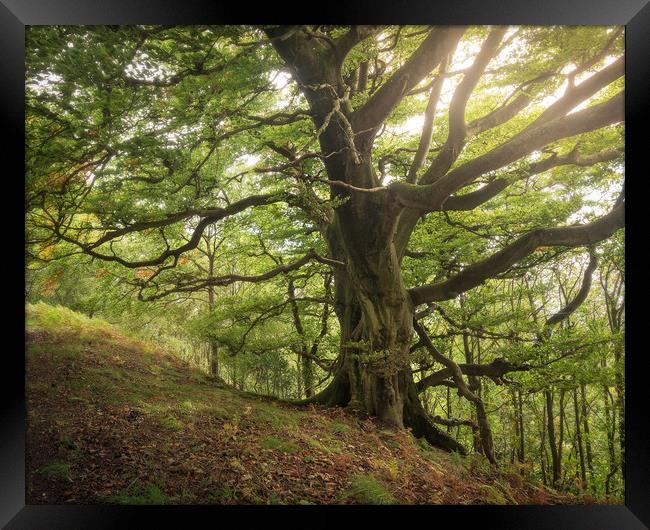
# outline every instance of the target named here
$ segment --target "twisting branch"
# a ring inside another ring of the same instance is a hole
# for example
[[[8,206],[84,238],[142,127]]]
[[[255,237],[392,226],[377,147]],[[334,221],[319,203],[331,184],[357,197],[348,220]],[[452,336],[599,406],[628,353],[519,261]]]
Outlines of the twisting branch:
[[[262,274],[256,275],[245,275],[233,274],[217,277],[210,277],[199,279],[192,279],[184,283],[178,282],[174,287],[146,297],[141,294],[140,299],[146,301],[162,298],[172,293],[185,292],[190,292],[204,289],[210,286],[225,286],[237,282],[259,283],[270,279],[278,275],[298,269],[309,262],[313,260],[332,267],[342,267],[346,265],[342,262],[322,256],[312,249],[301,258],[291,263],[284,265],[280,265]],[[146,282],[141,283],[142,290],[148,286]]]
[[[418,321],[414,319],[413,324],[414,329],[422,342],[433,357],[451,371],[452,378],[458,389],[458,393],[474,404],[477,410],[477,418],[484,418],[479,424],[480,437],[486,457],[493,465],[497,464],[492,445],[492,437],[490,428],[486,418],[485,408],[482,400],[470,390],[464,380],[462,371],[458,364],[451,359],[443,355],[433,344],[425,329]]]
[[[587,79],[578,85],[569,85],[564,95],[559,99],[544,110],[541,115],[530,124],[525,130],[531,129],[564,115],[581,102],[585,100],[620,77],[624,75],[624,58],[621,57],[609,65]]]
[[[93,257],[106,261],[114,261],[128,268],[136,268],[160,265],[170,258],[176,259],[183,253],[196,247],[199,243],[204,230],[210,225],[225,218],[236,214],[250,207],[266,205],[287,200],[286,194],[266,194],[247,197],[224,208],[219,208],[188,210],[170,215],[163,219],[155,221],[135,223],[125,227],[108,232],[92,243],[87,244],[67,235],[60,225],[54,225],[52,229],[58,238],[79,247],[81,251]],[[104,254],[94,250],[105,243],[114,241],[128,234],[154,228],[160,228],[197,216],[201,218],[187,243],[174,249],[168,248],[155,258],[136,261],[130,261],[113,254]]]
[[[576,295],[566,306],[546,320],[545,327],[549,327],[557,324],[569,317],[586,299],[589,293],[591,287],[592,275],[598,264],[597,256],[592,251],[590,254],[590,261],[585,271],[580,289]]]
[[[562,156],[554,154],[538,162],[532,163],[526,172],[517,176],[516,180],[522,180],[540,174],[553,168],[564,165],[574,165],[582,167],[590,166],[597,163],[614,160],[623,154],[623,149],[608,149],[599,153],[582,155],[576,149],[567,154]],[[475,191],[461,195],[454,195],[448,198],[440,208],[444,211],[460,211],[471,210],[486,202],[496,196],[515,181],[508,178],[497,178]]]
[[[429,418],[434,423],[453,427],[463,425],[472,427],[474,429],[478,429],[478,424],[474,420],[470,419],[451,418],[447,419],[437,415],[433,416],[430,415]]]
[[[358,44],[370,36],[376,33],[380,28],[380,26],[372,25],[353,25],[347,33],[333,41],[339,65],[343,63],[348,53]]]
[[[552,76],[557,75],[556,72],[549,71],[538,75],[534,78],[523,83],[516,88],[505,100],[502,104],[491,112],[483,116],[472,121],[467,124],[467,135],[470,137],[476,136],[482,133],[506,122],[513,118],[526,107],[532,100],[535,94],[535,87]]]

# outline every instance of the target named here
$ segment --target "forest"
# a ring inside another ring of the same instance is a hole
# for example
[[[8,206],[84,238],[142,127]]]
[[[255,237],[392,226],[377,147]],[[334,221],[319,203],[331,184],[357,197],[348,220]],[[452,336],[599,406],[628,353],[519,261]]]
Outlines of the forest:
[[[435,497],[436,483],[404,478],[399,490],[390,489],[415,463],[396,455],[394,467],[378,474],[361,441],[333,448],[299,438],[295,421],[334,426],[340,436],[362,436],[348,422],[371,422],[388,447],[417,447],[429,459],[469,463],[494,481],[505,472],[546,493],[524,499],[505,493],[505,502],[619,503],[623,500],[625,456],[624,27],[592,26],[141,26],[30,26],[26,30],[25,67],[26,148],[25,221],[29,486],[58,502],[138,502],[207,503],[400,502],[497,502],[503,498]],[[250,409],[269,415],[273,403],[272,434],[259,443],[280,470],[298,453],[308,469],[317,452],[332,456],[331,475],[360,464],[367,472],[339,477],[337,495],[323,496],[328,480],[293,476],[302,492],[269,491],[246,466],[256,451],[237,453],[227,471],[187,480],[181,496],[172,479],[127,497],[147,471],[84,486],[107,494],[85,498],[81,486],[65,499],[56,496],[90,468],[82,430],[98,428],[89,407],[107,416],[117,402],[130,403],[124,437],[136,436],[135,422],[155,420],[154,400],[185,399],[200,395],[207,410],[175,413],[171,404],[154,430],[162,442],[170,431],[186,449],[201,435],[211,452],[219,443],[248,445],[263,422]],[[126,337],[138,343],[119,354],[119,365],[101,365],[97,351],[108,351]],[[128,402],[126,380],[158,391]],[[193,374],[172,388],[166,383],[176,362]],[[219,435],[207,431],[209,408],[219,405]],[[72,463],[47,463],[55,437],[58,460],[74,452]],[[133,380],[144,368],[151,379]]]

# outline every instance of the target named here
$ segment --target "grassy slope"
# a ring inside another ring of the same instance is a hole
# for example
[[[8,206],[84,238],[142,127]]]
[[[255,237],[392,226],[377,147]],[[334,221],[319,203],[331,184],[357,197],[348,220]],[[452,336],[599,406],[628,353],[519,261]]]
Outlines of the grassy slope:
[[[273,504],[348,503],[486,503],[490,504],[567,502],[567,497],[561,498],[522,480],[518,474],[493,471],[482,460],[443,453],[415,439],[406,431],[390,431],[338,409],[300,408],[229,389],[184,364],[175,356],[128,337],[101,320],[90,319],[66,309],[41,304],[28,306],[26,355],[28,427],[27,438],[27,503],[66,503],[193,504],[266,503]]]

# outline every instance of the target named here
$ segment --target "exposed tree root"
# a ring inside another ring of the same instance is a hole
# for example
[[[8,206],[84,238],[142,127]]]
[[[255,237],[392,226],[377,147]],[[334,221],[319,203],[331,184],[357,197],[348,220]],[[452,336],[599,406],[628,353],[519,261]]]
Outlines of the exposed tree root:
[[[404,427],[411,427],[414,437],[424,438],[433,446],[449,452],[458,452],[466,456],[467,450],[458,441],[435,425],[431,420],[421,404],[415,384],[410,381],[404,412]],[[290,403],[297,405],[319,404],[327,406],[339,406],[344,407],[348,405],[350,398],[348,379],[343,371],[339,371],[326,388],[317,394],[309,398],[301,400],[291,400]]]
[[[450,452],[458,452],[466,456],[467,450],[457,440],[439,428],[433,423],[424,409],[421,403],[414,383],[410,383],[404,410],[404,424],[412,429],[413,435],[419,438],[424,437],[430,444],[434,446]]]

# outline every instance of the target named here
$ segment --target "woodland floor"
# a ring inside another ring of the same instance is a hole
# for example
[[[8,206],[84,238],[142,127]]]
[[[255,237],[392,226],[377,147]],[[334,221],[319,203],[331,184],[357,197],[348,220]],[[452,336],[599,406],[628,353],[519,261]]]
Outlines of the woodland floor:
[[[173,355],[129,337],[101,321],[40,304],[28,309],[26,349],[28,427],[27,431],[27,504],[333,504],[573,504],[584,500],[554,493],[528,481],[515,471],[493,470],[480,458],[444,453],[412,437],[408,431],[393,431],[339,409],[294,406],[236,391],[210,379]]]

